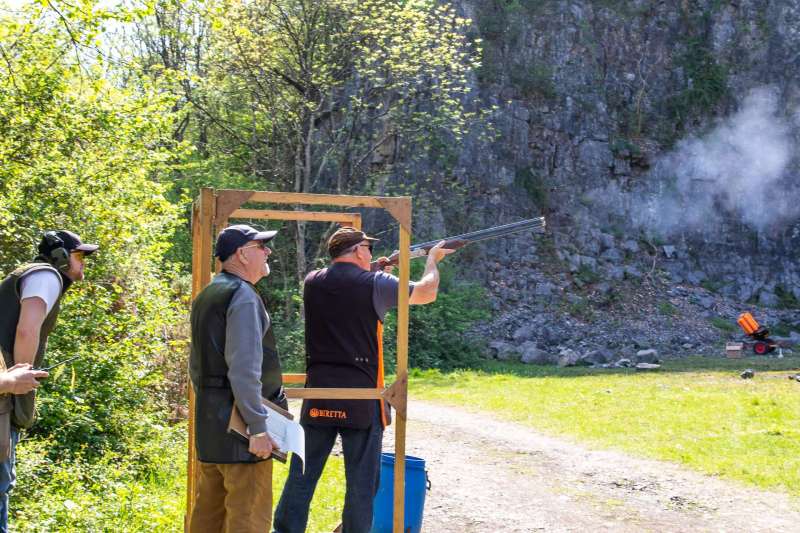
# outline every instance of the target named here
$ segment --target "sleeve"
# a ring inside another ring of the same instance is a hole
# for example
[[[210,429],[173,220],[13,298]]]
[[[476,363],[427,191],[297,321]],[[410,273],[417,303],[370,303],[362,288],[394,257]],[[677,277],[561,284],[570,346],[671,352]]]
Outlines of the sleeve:
[[[399,278],[390,274],[383,272],[376,273],[373,288],[373,305],[380,320],[383,321],[386,313],[389,310],[396,307],[398,303],[398,294]],[[415,284],[414,282],[409,282],[409,295],[412,294]]]
[[[20,301],[37,296],[46,303],[46,313],[49,314],[58,299],[61,289],[61,281],[56,273],[49,270],[40,270],[24,276],[20,281]]]
[[[228,377],[236,403],[244,421],[249,427],[251,433],[261,433],[266,431],[267,412],[261,401],[262,384],[261,375],[263,354],[262,341],[264,335],[263,304],[254,292],[243,287],[237,291],[231,301],[227,311],[225,358],[228,368]]]

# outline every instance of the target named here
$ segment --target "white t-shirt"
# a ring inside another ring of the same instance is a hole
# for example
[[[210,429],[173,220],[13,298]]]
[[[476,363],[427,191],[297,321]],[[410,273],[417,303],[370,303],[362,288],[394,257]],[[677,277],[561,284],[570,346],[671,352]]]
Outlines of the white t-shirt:
[[[60,294],[62,286],[62,281],[59,275],[49,270],[41,270],[30,273],[24,276],[20,282],[20,301],[28,298],[35,297],[41,298],[46,303],[46,314],[49,314],[56,302]]]

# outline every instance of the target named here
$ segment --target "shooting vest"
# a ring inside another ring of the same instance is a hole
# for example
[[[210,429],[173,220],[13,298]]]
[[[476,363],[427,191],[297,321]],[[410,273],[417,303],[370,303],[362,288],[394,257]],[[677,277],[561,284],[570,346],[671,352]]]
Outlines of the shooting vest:
[[[223,271],[199,294],[192,305],[190,371],[195,393],[195,436],[198,459],[203,462],[214,463],[252,463],[261,460],[248,452],[248,443],[228,433],[227,429],[234,404],[234,397],[227,377],[228,367],[224,358],[225,349],[227,309],[235,293],[239,290],[256,290],[248,282],[232,274]],[[285,408],[287,404],[282,385],[282,375],[273,332],[270,324],[262,340],[263,355],[261,377],[263,397]]]
[[[383,388],[382,326],[373,304],[373,287],[376,274],[362,269],[354,264],[341,262],[311,273],[306,277],[304,291],[306,358],[306,387]],[[301,419],[303,424],[363,429],[369,427],[376,418],[376,409],[381,409],[383,426],[387,425],[389,412],[381,402],[362,400],[308,400],[303,403]]]
[[[10,369],[14,364],[14,346],[18,321],[21,309],[19,286],[23,277],[36,271],[50,270],[62,279],[61,273],[48,263],[30,263],[19,267],[6,277],[0,284],[0,335],[0,347],[6,367]],[[23,395],[12,395],[13,410],[11,414],[11,423],[19,428],[30,428],[33,424],[35,417],[35,404],[36,390]],[[33,367],[37,368],[41,367],[45,352],[48,337],[56,323],[60,308],[60,302],[64,292],[64,284],[62,280],[62,290],[57,300],[43,322],[40,331],[39,345],[33,363]]]

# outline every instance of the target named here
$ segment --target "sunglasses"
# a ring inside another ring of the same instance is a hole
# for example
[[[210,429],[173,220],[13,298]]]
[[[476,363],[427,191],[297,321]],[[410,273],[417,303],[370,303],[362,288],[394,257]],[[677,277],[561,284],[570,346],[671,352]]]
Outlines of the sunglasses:
[[[257,241],[253,244],[249,244],[245,246],[242,247],[242,249],[251,248],[260,248],[263,250],[268,250],[269,248],[267,241]]]

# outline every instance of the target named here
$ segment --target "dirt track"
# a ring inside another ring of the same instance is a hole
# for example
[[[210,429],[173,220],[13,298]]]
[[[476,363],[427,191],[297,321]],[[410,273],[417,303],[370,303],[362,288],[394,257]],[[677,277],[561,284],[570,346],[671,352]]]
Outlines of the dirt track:
[[[413,401],[409,405],[408,454],[425,458],[432,486],[426,501],[423,531],[435,533],[564,531],[660,531],[680,532],[711,531],[800,531],[800,501],[781,493],[764,491],[693,472],[673,464],[630,457],[618,452],[596,451],[568,441],[545,436],[523,426],[494,420],[487,416],[425,402]],[[394,437],[391,428],[383,440],[386,451],[393,451]]]

